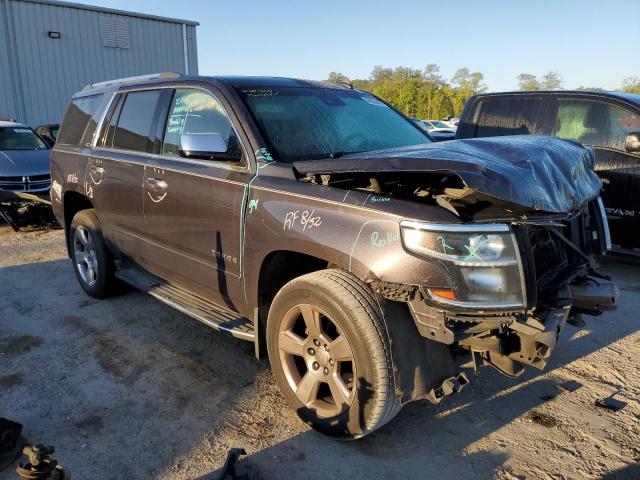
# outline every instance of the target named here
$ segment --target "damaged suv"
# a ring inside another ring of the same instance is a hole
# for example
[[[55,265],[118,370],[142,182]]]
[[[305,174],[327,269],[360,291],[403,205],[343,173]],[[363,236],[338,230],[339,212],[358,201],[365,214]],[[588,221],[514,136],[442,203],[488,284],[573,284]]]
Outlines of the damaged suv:
[[[234,77],[182,77],[171,73],[90,85],[73,97],[52,155],[52,201],[57,219],[64,225],[69,253],[80,285],[90,296],[105,298],[119,279],[132,285],[209,326],[255,344],[256,356],[266,352],[283,395],[304,421],[326,434],[347,438],[363,437],[392,419],[407,402],[425,398],[437,403],[469,382],[463,369],[491,365],[510,377],[521,374],[525,365],[543,369],[567,320],[584,313],[596,315],[615,306],[617,288],[599,271],[593,255],[605,253],[609,239],[592,152],[574,142],[542,137],[508,137],[435,143],[407,118],[371,94],[344,86],[282,78]]]

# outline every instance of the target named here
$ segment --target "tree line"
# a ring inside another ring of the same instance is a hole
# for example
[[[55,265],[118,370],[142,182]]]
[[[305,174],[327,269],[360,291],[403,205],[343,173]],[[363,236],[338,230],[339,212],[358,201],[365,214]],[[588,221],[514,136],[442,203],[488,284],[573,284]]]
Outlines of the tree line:
[[[439,65],[429,64],[423,70],[404,67],[390,68],[376,65],[368,79],[356,79],[351,82],[355,88],[368,91],[388,102],[408,116],[424,119],[446,119],[460,116],[466,100],[473,95],[487,91],[484,81],[484,75],[480,72],[473,72],[466,68],[459,68],[449,80],[440,73]],[[564,83],[561,75],[556,71],[550,71],[539,79],[535,74],[523,73],[517,76],[520,90],[526,91],[562,89]],[[640,76],[625,78],[620,90],[632,93],[640,93]],[[330,72],[327,82],[337,83],[347,78],[339,72]],[[597,87],[579,87],[577,89],[603,90]]]

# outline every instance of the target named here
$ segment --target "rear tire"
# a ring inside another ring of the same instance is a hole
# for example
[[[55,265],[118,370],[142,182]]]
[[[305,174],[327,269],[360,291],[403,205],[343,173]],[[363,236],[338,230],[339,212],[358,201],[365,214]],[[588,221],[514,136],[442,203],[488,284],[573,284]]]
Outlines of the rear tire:
[[[79,212],[74,216],[70,226],[69,243],[73,266],[78,280],[84,291],[93,298],[103,298],[111,294],[114,289],[116,282],[114,275],[115,269],[113,258],[106,246],[101,230],[99,221],[93,209],[87,209]]]
[[[377,429],[395,417],[401,408],[400,399],[395,395],[390,344],[383,318],[374,294],[370,287],[348,272],[335,269],[329,269],[308,274],[295,279],[285,285],[274,298],[267,321],[267,348],[274,375],[285,397],[303,421],[322,433],[345,439],[359,438]]]

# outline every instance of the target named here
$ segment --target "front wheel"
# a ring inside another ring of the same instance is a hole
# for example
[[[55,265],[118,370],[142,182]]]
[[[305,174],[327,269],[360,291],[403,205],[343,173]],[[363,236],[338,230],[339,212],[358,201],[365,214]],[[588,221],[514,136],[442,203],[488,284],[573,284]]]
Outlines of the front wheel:
[[[348,439],[362,437],[390,421],[400,411],[401,403],[394,390],[390,345],[380,309],[370,288],[348,272],[330,269],[305,275],[286,284],[276,296],[270,309],[267,325],[267,344],[270,362],[276,379],[285,397],[303,421],[325,434]]]

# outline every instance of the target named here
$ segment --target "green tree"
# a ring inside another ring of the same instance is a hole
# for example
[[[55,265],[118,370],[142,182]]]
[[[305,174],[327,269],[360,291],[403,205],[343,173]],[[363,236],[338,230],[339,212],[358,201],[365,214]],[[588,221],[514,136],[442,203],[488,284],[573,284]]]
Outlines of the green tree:
[[[563,81],[561,75],[556,71],[550,71],[543,76],[543,80],[541,84],[541,88],[547,90],[556,90],[562,88]]]
[[[519,83],[519,87],[521,91],[532,91],[540,89],[540,84],[536,76],[531,74],[525,73],[521,73],[517,78]]]
[[[622,88],[623,92],[640,94],[640,76],[633,76],[625,79],[622,84]]]

